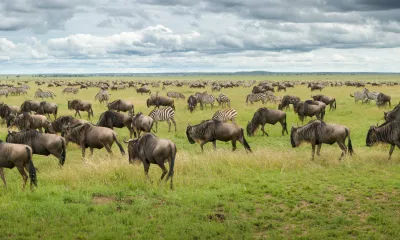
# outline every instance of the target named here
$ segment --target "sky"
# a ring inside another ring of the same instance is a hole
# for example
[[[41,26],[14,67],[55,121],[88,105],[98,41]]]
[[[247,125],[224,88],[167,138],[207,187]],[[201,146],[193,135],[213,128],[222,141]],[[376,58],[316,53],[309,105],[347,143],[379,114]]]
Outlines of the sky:
[[[0,0],[0,74],[63,73],[140,73],[163,72],[226,72],[259,70],[278,72],[400,72],[400,0],[179,0]]]

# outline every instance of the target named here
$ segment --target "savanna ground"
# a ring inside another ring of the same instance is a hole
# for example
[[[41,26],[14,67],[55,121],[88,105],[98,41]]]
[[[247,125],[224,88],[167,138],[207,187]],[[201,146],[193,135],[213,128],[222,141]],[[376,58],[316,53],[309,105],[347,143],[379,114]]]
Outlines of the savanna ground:
[[[188,122],[195,124],[210,118],[217,109],[198,110],[191,115],[186,109],[186,101],[176,101],[176,118],[178,131],[168,133],[166,122],[160,123],[157,136],[170,139],[176,143],[178,150],[174,175],[175,190],[171,191],[166,184],[156,184],[162,172],[156,165],[150,167],[150,176],[155,182],[151,185],[145,178],[142,165],[129,165],[126,156],[121,156],[117,148],[113,147],[114,155],[109,157],[104,149],[95,151],[94,156],[82,159],[79,148],[71,143],[68,148],[66,163],[62,169],[58,165],[58,161],[53,157],[34,156],[34,163],[39,170],[38,175],[39,187],[33,192],[21,190],[21,177],[15,169],[5,171],[9,189],[0,188],[0,221],[1,239],[235,239],[265,238],[274,239],[325,239],[329,238],[400,239],[400,151],[396,149],[391,160],[387,160],[389,146],[365,147],[365,139],[368,127],[382,120],[384,109],[379,109],[374,104],[356,105],[348,93],[361,90],[354,87],[328,87],[321,92],[337,98],[337,110],[326,114],[326,121],[346,125],[351,129],[351,137],[356,154],[339,162],[340,150],[336,144],[331,146],[323,145],[320,157],[310,160],[311,146],[306,144],[294,149],[290,145],[289,136],[282,137],[280,124],[266,127],[269,137],[264,136],[258,131],[255,137],[246,137],[254,152],[248,155],[239,143],[237,152],[232,153],[230,143],[217,142],[217,150],[213,152],[211,143],[205,145],[205,154],[201,153],[199,145],[190,145],[186,139],[185,132]],[[223,80],[369,80],[373,81],[390,80],[400,80],[400,75],[358,75],[294,76],[224,76],[112,78],[108,77],[87,78],[87,80],[142,79],[173,80],[177,79],[192,80],[200,79]],[[246,105],[244,99],[251,89],[242,87],[221,90],[232,99],[232,107],[238,110],[237,122],[243,129],[261,104]],[[67,99],[77,98],[94,102],[95,124],[100,113],[106,110],[105,106],[92,101],[98,89],[80,90],[79,95],[61,95],[62,88],[48,88],[44,85],[41,89],[54,91],[57,96],[53,101],[59,105],[59,116],[73,114],[67,108]],[[148,95],[137,95],[134,88],[120,91],[111,91],[111,100],[119,98],[132,101],[135,106],[135,112],[143,111],[146,115],[151,111],[144,105]],[[392,106],[400,100],[400,87],[368,87],[372,91],[380,91],[392,96]],[[28,96],[11,97],[0,99],[10,105],[20,105],[24,100],[32,99],[37,86],[30,82],[31,89]],[[310,97],[310,90],[303,85],[275,95],[293,94],[305,99]],[[198,89],[170,87],[167,91],[179,91],[188,96]],[[288,113],[288,123],[300,124],[291,109]],[[129,135],[127,129],[117,129],[120,141]],[[3,125],[0,129],[0,139],[5,139],[7,129]],[[268,104],[265,106],[276,109],[276,105]],[[167,93],[158,89],[163,96]],[[23,76],[20,80],[32,78]]]

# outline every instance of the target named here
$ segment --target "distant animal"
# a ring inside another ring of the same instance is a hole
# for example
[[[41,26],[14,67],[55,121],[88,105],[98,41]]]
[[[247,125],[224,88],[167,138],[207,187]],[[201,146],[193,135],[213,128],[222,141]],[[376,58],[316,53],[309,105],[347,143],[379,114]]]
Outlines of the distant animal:
[[[23,179],[23,189],[24,191],[27,181],[28,177],[25,170],[29,173],[30,183],[31,190],[33,190],[33,185],[37,186],[37,181],[36,170],[32,161],[32,150],[30,146],[19,144],[5,143],[0,139],[0,176],[6,188],[7,186],[5,176],[2,168],[7,168],[12,169],[16,166]]]
[[[366,103],[364,102],[368,101],[368,99],[365,93],[361,92],[355,92],[352,94],[349,95],[354,98],[355,102],[356,103],[361,100],[362,103]]]
[[[253,103],[256,102],[261,101],[264,105],[267,101],[267,95],[264,93],[251,93],[246,96],[246,103],[247,105],[249,101],[251,104],[255,104]]]
[[[292,104],[293,106],[298,102],[300,102],[300,98],[296,96],[290,95],[285,95],[282,99],[281,103],[278,106],[278,110],[283,110],[285,107],[286,109],[290,108],[289,105]]]
[[[107,104],[108,110],[114,110],[118,112],[122,111],[123,112],[127,112],[131,115],[135,114],[134,113],[134,106],[132,103],[124,101],[124,100],[119,99]]]
[[[386,143],[390,144],[391,146],[389,152],[389,158],[390,160],[395,147],[396,146],[400,148],[400,122],[396,121],[391,121],[393,122],[387,122],[379,126],[371,126],[369,130],[368,131],[366,139],[366,146],[370,147],[374,145],[379,142]]]
[[[322,144],[332,144],[336,142],[339,146],[342,151],[342,153],[339,159],[341,159],[346,155],[347,151],[352,155],[354,153],[351,141],[350,134],[350,130],[345,126],[334,124],[326,123],[322,121],[318,120],[311,120],[307,125],[300,127],[296,128],[292,126],[291,133],[290,141],[293,148],[298,147],[303,141],[311,143],[312,147],[312,159],[314,159],[315,151],[315,146],[317,146],[317,155],[320,156],[320,151]],[[348,146],[346,149],[345,141],[348,137]]]
[[[106,127],[112,129],[115,127],[120,128],[127,127],[130,133],[130,138],[132,138],[133,130],[131,126],[132,124],[132,117],[126,114],[121,113],[112,111],[106,111],[100,115],[99,120],[96,126],[102,127]]]
[[[377,97],[377,105],[380,106],[386,106],[388,103],[390,108],[391,106],[391,98],[390,96],[383,93],[379,93]]]
[[[88,102],[77,99],[73,99],[75,100],[69,100],[68,103],[68,109],[71,110],[75,110],[75,118],[78,114],[81,119],[80,111],[86,111],[88,114],[88,118],[90,121],[90,116],[94,117],[92,106],[92,104]]]
[[[224,110],[220,110],[216,111],[212,118],[213,120],[217,120],[222,122],[226,122],[231,121],[234,123],[235,123],[235,119],[238,113],[237,112],[235,109],[222,109]]]
[[[281,124],[282,128],[282,136],[284,136],[284,131],[288,134],[287,125],[286,114],[284,111],[278,110],[269,109],[264,107],[265,108],[259,108],[254,114],[252,120],[248,122],[247,127],[247,135],[250,136],[254,136],[255,131],[257,130],[260,125],[261,125],[261,130],[263,134],[262,135],[267,134],[265,135],[269,136],[267,132],[266,132],[264,128],[266,124],[269,124],[274,125],[278,122]]]
[[[7,98],[9,94],[9,91],[6,89],[0,89],[0,96],[5,96]]]
[[[57,96],[52,92],[50,91],[44,91],[39,88],[35,93],[34,99],[35,98],[52,98],[52,99]]]
[[[229,107],[230,109],[230,101],[229,97],[228,97],[225,95],[221,93],[216,99],[219,105],[220,106],[225,107]]]
[[[47,156],[51,154],[52,155],[59,159],[59,163],[62,167],[66,159],[66,142],[64,138],[60,136],[53,134],[49,134],[41,133],[35,130],[30,130],[22,132],[14,132],[9,130],[6,138],[6,142],[9,143],[21,144],[25,144],[31,147],[34,154]]]
[[[151,132],[151,130],[153,126],[153,118],[152,118],[149,116],[143,115],[142,112],[140,112],[134,116],[132,120],[132,123],[131,128],[133,129],[134,137],[140,137],[141,132]]]
[[[97,100],[101,103],[100,104],[104,102],[107,104],[108,104],[109,96],[110,95],[107,90],[103,89],[101,89],[95,96],[95,100]]]
[[[167,95],[168,97],[173,98],[181,99],[185,99],[185,97],[182,93],[176,92],[168,92]]]
[[[277,91],[280,92],[282,90],[284,90],[286,93],[286,86],[282,85],[279,84],[277,87]]]
[[[188,99],[187,104],[188,102],[188,108],[191,113],[194,111],[197,106],[197,102],[198,102],[197,98],[195,96],[191,95]]]
[[[57,118],[58,106],[57,104],[53,103],[49,103],[45,101],[44,101],[40,103],[40,106],[37,112],[37,114],[43,115],[46,114],[50,119],[50,114],[53,114],[55,120]]]
[[[321,90],[325,87],[322,85],[313,85],[311,86],[310,87],[311,91],[317,91],[315,90],[323,91]]]
[[[20,110],[21,108],[21,112],[37,112],[39,110],[40,106],[40,102],[38,101],[31,100],[28,100],[24,101],[21,105]]]
[[[212,142],[215,150],[216,148],[216,140],[227,142],[228,141],[232,141],[232,151],[236,151],[236,141],[238,141],[245,147],[246,151],[251,152],[251,147],[247,142],[244,136],[244,132],[242,128],[233,123],[225,123],[215,120],[206,120],[199,124],[193,126],[188,124],[186,131],[186,135],[188,139],[189,143],[193,144],[198,141],[203,152],[204,151],[203,147],[207,142]]]
[[[319,101],[325,103],[325,104],[330,106],[330,110],[336,110],[336,100],[335,98],[320,94],[312,96],[311,96],[314,100],[315,101]]]
[[[323,106],[312,104],[311,104],[307,102],[296,102],[294,105],[294,112],[297,113],[299,118],[302,123],[304,122],[305,117],[311,117],[316,116],[317,119],[322,120],[323,120],[325,111],[325,107]]]
[[[31,115],[27,112],[23,112],[23,113],[18,115],[13,119],[9,125],[9,127],[16,126],[21,130],[23,131],[32,129],[36,129],[43,133],[43,129],[45,129],[49,127],[50,123],[45,116],[41,115]]]
[[[104,127],[100,127],[94,126],[89,123],[84,123],[86,124],[75,126],[70,126],[67,130],[65,136],[67,143],[70,141],[74,143],[79,145],[82,150],[82,157],[85,157],[85,152],[86,148],[90,148],[91,154],[92,156],[94,148],[99,149],[106,148],[108,153],[112,154],[111,147],[115,141],[119,148],[122,155],[125,155],[125,152],[122,146],[118,141],[117,137],[117,133],[111,129]]]
[[[378,99],[379,92],[371,92],[366,88],[363,89],[364,96],[366,96],[366,102],[368,102],[371,100],[377,101],[375,102],[378,103],[377,97]]]
[[[215,101],[215,97],[214,96],[207,93],[207,91],[196,95],[198,101],[200,104],[200,109],[202,110],[209,104],[211,108],[212,109],[214,105]]]
[[[150,95],[151,94],[151,90],[145,87],[140,87],[142,88],[136,88],[137,93],[141,93],[139,94],[143,95],[143,93],[148,93]]]
[[[168,132],[170,132],[171,128],[171,121],[174,125],[175,127],[175,132],[177,131],[176,124],[176,123],[174,119],[174,110],[170,107],[164,107],[166,108],[158,109],[153,109],[149,114],[149,115],[153,120],[155,124],[156,127],[155,132],[159,131],[158,130],[158,122],[161,121],[167,121],[169,128]]]
[[[152,98],[147,99],[147,107],[154,106],[157,108],[158,108],[161,106],[170,107],[173,109],[175,109],[174,100],[168,97],[160,96],[156,95],[155,97],[150,97]]]
[[[76,94],[80,91],[79,90],[78,88],[68,87],[64,89],[63,88],[62,94],[70,93],[75,94]]]
[[[161,176],[160,181],[162,181],[167,174],[166,182],[171,178],[170,184],[170,188],[173,189],[173,183],[174,167],[176,156],[177,149],[175,144],[170,140],[156,137],[153,133],[146,133],[138,139],[131,140],[127,141],[128,147],[129,162],[132,163],[136,160],[140,160],[143,164],[145,173],[147,178],[151,181],[148,174],[150,166],[150,164],[157,164],[161,168],[163,172]],[[169,164],[169,170],[168,172],[164,164],[167,160]]]

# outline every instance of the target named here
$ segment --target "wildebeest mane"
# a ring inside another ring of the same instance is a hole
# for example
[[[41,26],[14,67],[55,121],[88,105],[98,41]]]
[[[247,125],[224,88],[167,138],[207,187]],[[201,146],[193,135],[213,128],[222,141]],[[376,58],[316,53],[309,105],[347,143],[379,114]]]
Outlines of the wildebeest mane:
[[[80,140],[82,139],[84,143],[86,140],[87,131],[91,129],[92,127],[93,126],[89,123],[86,123],[82,125],[73,126],[69,129],[71,141],[77,144],[80,144]]]
[[[25,144],[29,142],[37,140],[37,139],[41,134],[41,133],[35,130],[26,130],[28,131],[19,132],[15,133],[15,132],[8,135],[7,134],[6,140],[10,138],[12,138],[12,142],[21,144]]]
[[[60,132],[62,131],[61,127],[64,126],[65,126],[72,122],[75,119],[71,116],[61,116],[52,122],[52,125],[54,129],[56,132]]]

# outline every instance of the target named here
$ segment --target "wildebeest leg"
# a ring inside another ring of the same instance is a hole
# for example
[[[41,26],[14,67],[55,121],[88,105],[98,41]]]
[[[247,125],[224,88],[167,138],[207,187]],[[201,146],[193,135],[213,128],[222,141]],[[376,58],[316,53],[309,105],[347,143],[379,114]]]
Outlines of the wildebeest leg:
[[[317,147],[317,156],[320,156],[320,149],[321,151],[322,144],[318,144]]]
[[[337,142],[339,146],[342,151],[342,153],[339,159],[340,161],[343,157],[344,156],[345,156],[347,152],[347,150],[346,146],[344,142]]]
[[[200,145],[202,152],[204,152],[203,146],[209,141],[205,140],[201,142]],[[213,143],[213,145],[214,145],[214,144]]]
[[[7,186],[4,174],[3,169],[4,168],[0,168],[0,176],[4,184],[6,189],[7,189]]]
[[[148,172],[149,172],[150,163],[146,160],[141,162],[143,162],[143,163],[145,174],[147,178],[150,182],[151,184],[152,182],[152,181],[149,176]]]
[[[213,142],[212,140],[213,148],[215,151],[216,149],[216,140],[214,140]]]
[[[85,157],[85,152],[86,148],[83,146],[81,146],[82,150],[82,157]]]
[[[236,140],[232,140],[231,143],[232,141],[232,151],[235,151],[237,149],[236,144]]]
[[[76,112],[78,114],[80,118],[82,118],[80,113],[78,109]],[[75,116],[76,118],[76,113]]]
[[[268,136],[269,136],[267,132],[264,130],[265,125],[264,123],[261,127],[261,131],[263,132],[263,137],[265,133],[266,134],[268,138]]]
[[[109,154],[112,155],[113,154],[110,146],[108,145],[104,145],[104,146]]]
[[[90,152],[91,156],[93,156],[94,150],[93,148],[90,148]]]
[[[25,188],[27,181],[28,177],[25,171],[23,166],[17,166],[17,168],[21,175],[23,179],[23,185],[22,190],[25,190]]]
[[[315,145],[316,144],[312,143],[312,160],[314,160],[315,150]]]
[[[394,150],[395,146],[395,144],[392,144],[390,148],[389,154],[389,158],[388,158],[390,161],[391,157],[391,156]]]
[[[163,172],[159,181],[161,182],[167,173],[168,172],[163,162],[162,162],[158,164],[162,170]]]

